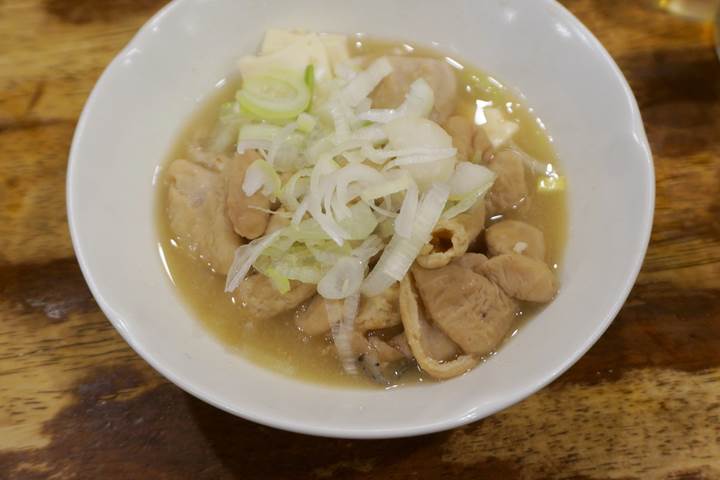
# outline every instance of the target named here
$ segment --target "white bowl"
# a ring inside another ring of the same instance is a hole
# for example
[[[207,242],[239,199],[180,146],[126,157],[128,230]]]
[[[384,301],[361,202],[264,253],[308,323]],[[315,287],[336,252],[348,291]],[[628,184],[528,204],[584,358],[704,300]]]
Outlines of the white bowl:
[[[365,438],[408,436],[452,428],[488,416],[532,394],[566,370],[599,338],[622,306],[639,270],[649,238],[654,204],[654,177],[652,159],[636,102],[618,67],[591,33],[563,7],[551,0],[455,0],[439,2],[408,0],[302,0],[175,0],[149,21],[103,73],[85,107],[72,144],[67,183],[68,214],[74,247],[86,279],[100,307],[131,346],[158,371],[186,391],[222,409],[250,420],[288,430],[328,436]],[[314,31],[356,32],[438,46],[485,69],[525,94],[527,101],[546,124],[569,179],[569,235],[559,296],[547,309],[521,329],[497,354],[467,375],[447,382],[389,390],[342,389],[306,383],[268,371],[228,351],[199,325],[168,280],[158,253],[154,211],[154,177],[183,123],[231,69],[239,55],[254,51],[267,27],[300,27]]]

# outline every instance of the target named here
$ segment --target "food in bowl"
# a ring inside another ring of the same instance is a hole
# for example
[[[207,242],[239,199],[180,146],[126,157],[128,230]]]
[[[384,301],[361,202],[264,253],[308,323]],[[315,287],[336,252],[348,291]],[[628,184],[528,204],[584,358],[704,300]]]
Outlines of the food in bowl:
[[[565,182],[543,124],[512,91],[484,72],[432,49],[353,36],[269,30],[258,54],[240,58],[237,75],[188,124],[162,173],[158,189],[158,220],[161,248],[170,277],[203,322],[227,344],[260,363],[293,376],[336,384],[388,386],[461,376],[490,355],[525,321],[554,298],[559,288],[557,275],[565,239]]]

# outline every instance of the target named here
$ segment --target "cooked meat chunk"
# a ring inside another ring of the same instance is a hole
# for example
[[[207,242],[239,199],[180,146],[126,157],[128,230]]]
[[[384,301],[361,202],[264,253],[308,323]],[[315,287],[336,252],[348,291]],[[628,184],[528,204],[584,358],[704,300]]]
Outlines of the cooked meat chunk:
[[[453,260],[452,264],[455,264],[479,274],[483,274],[482,271],[482,266],[489,260],[485,255],[478,253],[466,253],[466,254]]]
[[[370,346],[378,353],[378,357],[381,362],[393,362],[407,358],[400,349],[386,342],[375,336],[371,336],[368,340]]]
[[[525,222],[513,220],[504,220],[493,225],[487,229],[485,236],[489,255],[492,256],[515,253],[524,255],[542,261],[545,259],[545,242],[543,232],[531,225]]]
[[[443,331],[439,329],[437,325],[426,322],[420,324],[422,334],[420,340],[424,349],[430,357],[439,360],[446,361],[455,358],[460,351],[458,345],[451,340]]]
[[[180,247],[195,257],[202,259],[217,273],[226,274],[233,260],[235,251],[240,245],[240,240],[235,234],[225,212],[224,187],[221,175],[184,159],[178,159],[171,163],[168,170],[169,185],[167,211],[172,231]]]
[[[362,333],[355,331],[352,335],[350,342],[353,353],[357,356],[365,354],[373,353],[375,358],[384,364],[412,358],[412,355],[407,355],[403,349],[403,345],[399,345],[397,342],[387,342],[376,336],[371,335],[367,337]]]
[[[190,160],[202,166],[214,171],[222,171],[228,160],[227,156],[209,151],[201,146],[197,143],[193,143],[188,147],[187,151]]]
[[[440,268],[450,263],[454,258],[458,258],[465,254],[468,249],[482,230],[485,220],[484,200],[479,200],[470,210],[449,220],[440,220],[433,231],[430,243],[424,246],[417,258],[417,263],[424,268]]]
[[[473,146],[473,139],[475,127],[471,120],[462,116],[454,115],[445,122],[444,127],[453,140],[453,145],[457,150],[457,161],[468,161],[472,160]]]
[[[415,266],[412,271],[422,300],[432,321],[446,334],[466,352],[482,355],[489,353],[497,347],[509,331],[518,305],[511,299],[495,284],[483,276],[455,264],[451,264],[440,269],[430,270]]]
[[[463,224],[456,218],[439,221],[432,233],[430,243],[425,246],[417,258],[417,262],[423,267],[432,269],[442,267],[446,265],[454,258],[460,257],[467,251],[469,244],[469,237]]]
[[[372,297],[361,297],[357,316],[354,323],[354,329],[359,332],[364,332],[398,326],[401,322],[398,307],[398,296],[399,288],[396,283],[379,295]],[[305,311],[296,316],[295,323],[305,334],[313,336],[324,334],[330,330],[330,326],[325,305],[325,299],[319,295],[314,298]]]
[[[404,332],[391,338],[387,343],[393,347],[401,352],[404,356],[412,359],[413,355],[408,343],[407,338]]]
[[[485,201],[482,199],[476,202],[474,206],[470,208],[467,212],[457,216],[456,219],[463,225],[468,236],[470,245],[472,245],[484,228],[486,216],[486,210]]]
[[[315,294],[315,285],[291,281],[291,288],[287,293],[281,294],[277,291],[268,277],[260,274],[248,276],[232,293],[234,303],[242,308],[251,318],[262,320],[270,318],[287,311],[294,309]]]
[[[396,383],[397,379],[406,369],[411,363],[409,358],[396,348],[390,345],[377,337],[371,337],[366,340],[362,337],[365,342],[366,349],[358,354],[358,358],[360,366],[366,374],[374,381],[380,384],[388,386]]]
[[[452,360],[444,361],[434,357],[427,346],[427,335],[431,326],[424,317],[423,309],[419,304],[417,295],[411,281],[410,275],[406,275],[400,283],[400,312],[408,344],[419,366],[432,377],[440,379],[445,379],[462,375],[477,365],[480,360],[480,356],[469,354],[463,354]]]
[[[430,58],[395,56],[387,56],[393,68],[393,72],[384,79],[371,94],[373,102],[373,108],[395,108],[402,104],[411,84],[419,78],[423,78],[430,86],[435,94],[434,105],[430,118],[434,121],[441,124],[445,122],[455,109],[457,90],[457,79],[451,66],[442,60]]]
[[[259,192],[250,197],[246,196],[242,188],[246,171],[251,164],[261,157],[253,150],[229,159],[225,167],[224,172],[226,178],[227,194],[227,211],[235,232],[247,239],[254,239],[263,235],[268,224],[269,214],[252,207],[257,207],[268,210],[270,206],[269,200]]]
[[[304,334],[312,336],[322,335],[330,330],[329,318],[326,309],[325,299],[319,295],[316,295],[305,309],[296,313],[295,318],[296,325]]]
[[[357,317],[355,321],[355,328],[362,332],[393,327],[401,324],[398,302],[399,286],[394,284],[379,295],[372,297],[361,297],[360,304]]]
[[[513,150],[504,150],[494,155],[487,166],[496,173],[497,177],[493,186],[487,196],[486,202],[489,216],[493,216],[500,213],[503,213],[523,203],[527,203],[529,194],[525,172],[524,162],[522,161],[521,154]]]
[[[548,266],[543,262],[527,256],[515,254],[504,254],[489,259],[482,267],[484,274],[503,289],[509,295],[520,300],[542,303],[549,302],[557,292],[558,286],[555,276]]]
[[[434,359],[446,361],[455,358],[460,352],[459,347],[442,332],[437,327],[426,322],[420,323],[421,331],[421,335],[420,340],[424,349],[429,356]],[[401,352],[404,357],[409,358],[414,358],[405,333],[403,332],[390,339],[387,344]]]

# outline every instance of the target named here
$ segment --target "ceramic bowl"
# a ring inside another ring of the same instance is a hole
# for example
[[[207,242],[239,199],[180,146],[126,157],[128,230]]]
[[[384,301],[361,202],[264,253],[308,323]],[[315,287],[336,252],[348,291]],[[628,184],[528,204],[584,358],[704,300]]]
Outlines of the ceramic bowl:
[[[593,35],[561,5],[551,0],[448,0],[442,1],[386,0],[175,0],[154,16],[106,69],[87,102],[76,131],[70,157],[67,184],[68,215],[74,247],[85,278],[102,310],[130,345],[159,372],[186,391],[222,409],[253,421],[287,430],[327,436],[362,438],[409,436],[452,428],[488,416],[525,398],[553,380],[580,358],[607,328],[625,300],[639,271],[650,234],[654,203],[654,167],[636,101],[620,70]],[[463,377],[444,382],[386,390],[346,389],[301,382],[260,367],[229,351],[201,327],[167,278],[159,252],[154,213],[154,184],[158,169],[187,119],[233,69],[238,56],[256,51],[265,29],[272,27],[365,34],[434,46],[477,65],[523,93],[526,101],[544,121],[569,180],[569,233],[559,296],[487,361]]]

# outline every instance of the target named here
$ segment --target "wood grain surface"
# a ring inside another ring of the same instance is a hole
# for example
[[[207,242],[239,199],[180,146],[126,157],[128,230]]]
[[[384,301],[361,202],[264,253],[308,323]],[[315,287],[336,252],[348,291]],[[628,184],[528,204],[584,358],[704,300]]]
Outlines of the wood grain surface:
[[[651,9],[649,0],[567,0],[563,2],[600,38],[623,70],[637,96],[654,153],[657,176],[657,207],[652,240],[643,269],[629,300],[609,330],[583,359],[552,385],[515,406],[492,417],[455,431],[402,440],[350,441],[315,438],[278,431],[235,418],[189,396],[159,376],[126,345],[96,306],[74,259],[66,224],[64,182],[69,144],[82,105],[103,68],[164,1],[160,0],[0,0],[0,479],[76,478],[80,479],[379,478],[535,479],[540,478],[610,479],[720,479],[720,67],[712,45],[712,28]]]

